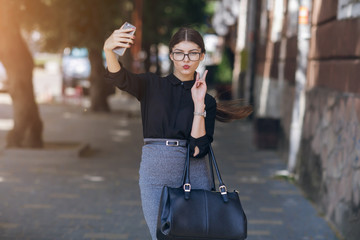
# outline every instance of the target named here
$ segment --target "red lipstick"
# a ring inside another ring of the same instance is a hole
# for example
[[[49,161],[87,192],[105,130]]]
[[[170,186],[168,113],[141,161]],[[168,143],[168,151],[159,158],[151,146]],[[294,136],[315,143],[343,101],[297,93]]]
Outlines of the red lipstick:
[[[191,67],[188,65],[184,65],[183,68],[187,70],[188,69]]]

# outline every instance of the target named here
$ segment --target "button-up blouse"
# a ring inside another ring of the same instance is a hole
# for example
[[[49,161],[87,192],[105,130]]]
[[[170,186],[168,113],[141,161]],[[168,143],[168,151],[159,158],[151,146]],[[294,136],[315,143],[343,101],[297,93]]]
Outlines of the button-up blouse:
[[[213,141],[213,137],[216,111],[216,100],[210,95],[206,93],[205,100],[205,108],[206,112],[205,125],[206,135],[195,139],[191,135],[192,124],[194,115],[194,105],[191,93],[191,89],[195,81],[195,74],[193,80],[189,81],[180,81],[173,73],[165,77],[160,77],[153,73],[134,74],[122,67],[120,71],[112,73],[107,70],[105,75],[105,79],[120,89],[125,91],[136,97],[140,101],[143,131],[143,138],[181,139],[188,140],[190,145],[191,153],[193,156],[195,145],[200,149],[199,154],[195,157],[200,158],[208,153],[208,145]]]

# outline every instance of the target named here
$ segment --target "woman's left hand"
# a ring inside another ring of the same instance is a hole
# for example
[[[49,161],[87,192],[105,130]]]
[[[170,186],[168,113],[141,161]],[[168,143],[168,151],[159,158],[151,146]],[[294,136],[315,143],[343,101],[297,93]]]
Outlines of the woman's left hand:
[[[201,78],[199,73],[197,73],[196,80],[191,90],[192,98],[194,102],[195,106],[197,104],[204,104],[205,94],[206,96],[207,88],[206,81],[205,81],[208,70],[206,70]]]

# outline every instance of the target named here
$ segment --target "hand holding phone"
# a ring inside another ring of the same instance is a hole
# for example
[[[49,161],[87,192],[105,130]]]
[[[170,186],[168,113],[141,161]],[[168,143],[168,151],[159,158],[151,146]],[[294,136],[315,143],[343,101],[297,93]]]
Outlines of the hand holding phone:
[[[133,29],[133,31],[129,32],[127,33],[133,36],[136,30],[136,27],[131,24],[127,22],[125,22],[121,27],[120,29]],[[114,48],[113,51],[115,53],[119,55],[119,56],[123,56],[126,50],[126,48],[124,47],[117,47],[119,48]]]

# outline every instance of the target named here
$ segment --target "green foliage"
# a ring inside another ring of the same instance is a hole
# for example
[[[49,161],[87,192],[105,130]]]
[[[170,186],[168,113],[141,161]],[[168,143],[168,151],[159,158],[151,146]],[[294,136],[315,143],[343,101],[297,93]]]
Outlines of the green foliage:
[[[102,45],[106,37],[115,29],[120,27],[119,23],[123,21],[121,18],[124,9],[123,4],[126,1],[110,0],[75,0],[52,0],[51,8],[55,18],[54,23],[58,25],[56,32],[48,40],[52,40],[49,47],[62,45],[62,47],[68,46],[72,47],[74,46],[81,47],[96,48]]]
[[[223,53],[221,62],[217,67],[215,71],[215,76],[214,78],[215,82],[220,83],[231,83],[232,81],[232,71],[233,71],[230,57],[228,52],[225,48],[225,50]]]
[[[124,6],[130,1],[108,0],[18,0],[12,0],[19,6],[21,27],[29,31],[36,30],[40,31],[42,36],[42,43],[43,50],[50,51],[57,51],[61,50],[65,47],[81,47],[96,48],[101,47],[105,39],[114,29],[119,28],[124,20],[123,16],[127,16]]]
[[[67,47],[92,47],[99,46],[113,30],[119,28],[124,21],[131,21],[131,13],[134,9],[134,4],[133,0],[30,0],[10,0],[19,7],[19,18],[22,28],[29,31],[36,30],[40,31],[42,35],[42,42],[43,50],[50,51],[57,51]],[[169,0],[165,1],[155,0],[144,0],[143,25],[143,40],[144,44],[163,43],[167,44],[174,32],[181,26],[190,26],[202,32],[207,32],[210,24],[206,24],[207,16],[211,15],[214,10],[214,2],[203,0]]]
[[[249,50],[245,49],[241,51],[241,71],[246,71],[248,66],[248,51]]]
[[[191,26],[198,30],[202,31],[206,30],[205,24],[206,20],[206,14],[205,10],[207,6],[207,0],[169,0],[165,1],[155,0],[144,0],[143,29],[144,42],[153,43],[161,43],[168,44],[171,37],[181,26]]]
[[[207,15],[211,15],[211,16],[215,13],[216,1],[209,1],[206,5],[204,10]]]
[[[131,17],[131,13],[134,9],[134,4],[133,0],[28,0],[10,0],[19,6],[21,27],[29,31],[36,30],[40,31],[42,35],[41,44],[44,51],[57,51],[61,50],[65,47],[97,47],[101,46],[106,38],[125,21],[132,22]],[[214,6],[213,2],[204,0],[169,0],[165,1],[155,0],[144,0],[143,13],[143,39],[144,45],[148,46],[154,43],[163,43],[167,44],[174,32],[181,26],[189,26],[193,27],[201,32],[207,32],[210,24],[206,24],[207,18],[214,10]]]

